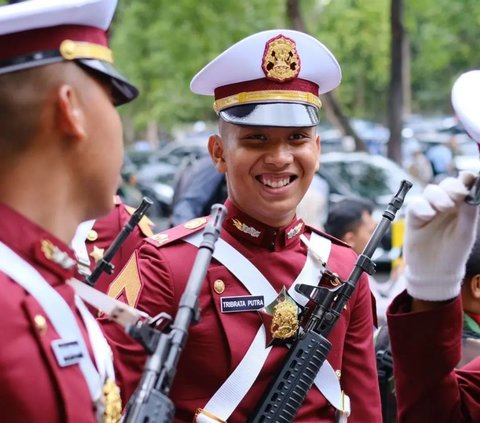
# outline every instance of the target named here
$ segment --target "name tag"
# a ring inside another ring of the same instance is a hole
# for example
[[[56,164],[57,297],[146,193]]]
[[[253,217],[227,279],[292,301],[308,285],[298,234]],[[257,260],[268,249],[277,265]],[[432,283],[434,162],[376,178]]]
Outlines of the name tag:
[[[221,310],[223,313],[238,312],[251,311],[255,311],[260,309],[264,307],[264,296],[235,296],[230,297],[221,297]]]
[[[53,351],[60,366],[64,367],[76,364],[80,362],[83,356],[78,340],[69,340],[59,339],[57,340],[53,340],[51,344]]]

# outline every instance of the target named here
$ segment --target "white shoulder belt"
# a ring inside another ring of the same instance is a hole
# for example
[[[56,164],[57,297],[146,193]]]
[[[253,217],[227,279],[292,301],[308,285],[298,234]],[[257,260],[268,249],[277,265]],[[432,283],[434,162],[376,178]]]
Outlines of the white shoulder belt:
[[[272,347],[265,347],[266,343],[265,326],[261,325],[247,353],[234,371],[209,401],[203,408],[208,414],[200,413],[195,420],[200,423],[226,421],[250,389],[261,370]],[[245,287],[253,295],[264,295],[264,304],[269,304],[275,300],[278,294],[259,270],[245,257],[238,251],[224,240],[220,238],[216,243],[213,257],[227,268]],[[342,415],[341,421],[345,421],[350,413],[350,407],[349,398],[342,392],[338,378],[335,372],[329,363],[325,361],[315,379],[315,385],[325,397]],[[308,302],[307,298],[296,292],[294,286],[299,283],[317,285],[320,269],[318,261],[312,259],[308,253],[305,264],[297,278],[288,291],[289,295],[299,304],[303,306]],[[326,262],[331,248],[331,241],[312,232],[310,243]],[[202,240],[202,232],[193,234],[184,240],[198,247]],[[210,414],[215,416],[217,420],[207,416]]]
[[[79,354],[78,364],[87,384],[93,401],[97,407],[97,416],[103,415],[101,400],[102,388],[107,377],[115,381],[113,366],[110,349],[95,319],[78,296],[75,297],[75,303],[82,316],[89,335],[98,371],[91,358],[76,319],[72,310],[61,296],[41,275],[37,270],[7,246],[0,241],[0,270],[20,285],[33,297],[38,301],[60,338],[52,342],[52,346],[60,366],[69,364],[61,360],[64,358],[58,344],[75,344]]]

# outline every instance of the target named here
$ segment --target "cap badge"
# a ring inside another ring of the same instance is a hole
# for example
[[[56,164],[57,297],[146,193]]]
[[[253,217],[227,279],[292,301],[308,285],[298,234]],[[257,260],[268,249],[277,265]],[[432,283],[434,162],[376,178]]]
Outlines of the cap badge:
[[[287,232],[287,239],[289,239],[289,240],[299,234],[302,228],[303,224],[301,222]]]
[[[278,82],[286,82],[296,78],[300,71],[300,59],[297,52],[295,43],[293,40],[282,35],[280,35],[267,41],[263,57],[262,68],[268,80],[269,79]]]
[[[69,256],[66,252],[62,251],[49,240],[45,239],[41,241],[41,250],[44,256],[49,260],[59,265],[64,269],[69,269],[73,267],[77,262]]]
[[[236,228],[240,231],[249,235],[255,238],[259,237],[261,232],[256,229],[245,224],[241,222],[237,219],[232,219],[232,222],[235,227]]]

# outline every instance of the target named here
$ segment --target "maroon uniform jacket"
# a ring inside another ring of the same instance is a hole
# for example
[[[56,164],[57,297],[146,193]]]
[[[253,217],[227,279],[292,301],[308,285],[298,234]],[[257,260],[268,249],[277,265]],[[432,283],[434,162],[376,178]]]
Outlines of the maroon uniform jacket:
[[[201,314],[201,321],[191,326],[186,346],[181,355],[170,396],[176,407],[176,422],[191,422],[196,409],[203,407],[242,360],[262,323],[262,319],[257,311],[222,313],[220,303],[222,297],[249,295],[245,287],[222,265],[214,259],[208,269],[206,280],[201,289],[199,303]],[[194,220],[145,241],[132,257],[117,279],[111,285],[109,294],[126,301],[153,316],[162,311],[174,316],[198,249],[182,240],[202,220]],[[341,377],[342,388],[350,396],[352,413],[349,422],[375,423],[382,421],[373,346],[373,322],[371,297],[366,276],[362,276],[357,288],[329,337],[333,345],[327,360]],[[312,230],[297,219],[284,229],[273,229],[253,220],[236,209],[227,201],[228,214],[221,232],[221,237],[240,252],[256,266],[278,293],[285,286],[290,288],[305,263],[307,250],[298,237],[302,233],[309,237]],[[104,329],[114,351],[119,381],[127,397],[134,390],[142,373],[145,356],[140,347],[129,339],[118,326],[103,319]],[[253,386],[228,420],[229,423],[244,423],[287,354],[287,347],[275,345]],[[334,409],[317,389],[313,387],[294,421],[316,423],[334,421]],[[354,252],[339,241],[332,239],[332,247],[327,266],[345,280],[352,270],[356,259]],[[252,230],[260,233],[255,237],[251,236]]]
[[[389,308],[387,315],[394,363],[394,374],[399,422],[403,423],[426,422],[445,423],[480,422],[480,358],[475,359],[461,369],[454,370],[461,357],[462,333],[462,306],[459,298],[437,309],[419,313],[406,312],[410,307],[411,297],[404,291],[394,301]]]
[[[110,213],[96,220],[92,228],[88,233],[85,242],[90,261],[90,270],[93,271],[99,261],[128,221],[135,210],[124,204],[118,196],[114,196],[115,206]],[[152,227],[154,226],[150,219],[144,216],[134,228],[113,257],[111,262],[114,266],[114,270],[112,274],[104,272],[100,275],[94,287],[103,292],[107,292],[109,286],[112,281],[125,264],[130,256],[143,239],[153,235]]]
[[[0,421],[5,423],[18,422],[54,422],[91,423],[96,421],[92,400],[85,379],[77,364],[61,368],[56,359],[51,346],[52,341],[59,338],[40,304],[18,284],[0,271],[0,309],[2,313],[0,320],[0,331],[2,339],[0,351]],[[65,284],[65,280],[73,276],[75,271],[74,265],[69,269],[65,269],[45,256],[41,247],[41,241],[50,242],[73,259],[74,255],[70,248],[47,232],[6,206],[0,204],[0,241],[6,245],[35,268],[45,279],[63,298],[75,313],[88,347],[90,346],[83,322],[74,305],[74,293],[72,288]]]

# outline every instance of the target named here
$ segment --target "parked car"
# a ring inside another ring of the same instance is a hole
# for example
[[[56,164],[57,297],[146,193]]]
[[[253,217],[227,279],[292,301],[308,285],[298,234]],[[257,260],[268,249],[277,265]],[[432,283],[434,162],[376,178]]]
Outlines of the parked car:
[[[414,178],[396,163],[385,157],[361,152],[345,153],[332,152],[321,155],[318,174],[329,183],[330,193],[330,203],[336,202],[346,197],[357,197],[370,199],[375,207],[373,214],[377,221],[381,219],[382,215],[393,195],[397,193],[402,180],[409,180],[413,185],[405,199],[404,206],[413,196],[421,194],[424,184]],[[390,232],[388,231],[381,245],[374,256],[374,260],[379,268],[385,269],[389,268],[391,261],[399,256],[400,251],[392,249]],[[405,206],[397,214],[397,220],[402,219]]]

